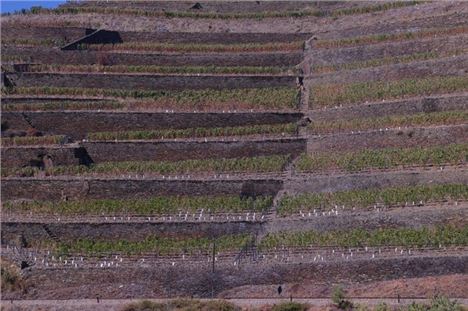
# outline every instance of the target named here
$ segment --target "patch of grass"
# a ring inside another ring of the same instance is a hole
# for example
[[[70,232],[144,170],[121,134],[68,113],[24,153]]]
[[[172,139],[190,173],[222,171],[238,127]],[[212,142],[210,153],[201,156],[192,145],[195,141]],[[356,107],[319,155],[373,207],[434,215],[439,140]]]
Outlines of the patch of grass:
[[[441,125],[448,124],[452,125],[459,124],[465,124],[468,120],[468,111],[441,111],[443,112],[421,113],[410,115],[402,115],[388,116],[373,118],[365,118],[348,120],[320,121],[314,121],[308,125],[310,133],[317,134],[322,134],[335,133],[345,131],[351,131],[375,129],[386,127],[403,127],[426,126]]]
[[[316,73],[325,73],[334,72],[342,70],[352,70],[386,65],[406,63],[410,63],[416,61],[420,61],[440,58],[444,57],[460,55],[460,54],[464,54],[468,51],[466,49],[457,50],[440,52],[434,51],[389,57],[379,58],[370,59],[370,60],[347,63],[326,65],[318,65],[312,66],[311,70]]]
[[[361,208],[367,208],[373,205],[382,204],[385,206],[403,206],[408,202],[412,202],[418,204],[421,200],[425,203],[431,202],[468,200],[468,185],[458,184],[445,184],[443,185],[395,187],[379,189],[361,189],[346,191],[318,193],[306,193],[295,196],[284,196],[280,202],[277,212],[282,216],[289,215],[301,211],[305,212],[313,209],[330,210],[336,206],[341,206]]]
[[[206,213],[241,212],[249,211],[256,212],[261,212],[267,210],[272,204],[272,197],[268,196],[264,197],[260,196],[255,198],[241,198],[237,196],[160,196],[144,199],[128,199],[124,200],[114,199],[87,200],[73,201],[61,201],[57,202],[49,201],[39,201],[15,202],[7,201],[2,204],[5,211],[25,213],[33,212],[35,214],[80,215],[160,215],[182,213],[196,213],[202,210]]]
[[[66,110],[116,110],[125,108],[125,103],[110,101],[71,101],[63,100],[65,101],[60,101],[52,100],[54,101],[39,103],[22,103],[6,104],[2,104],[2,111],[43,111]]]
[[[108,253],[139,254],[150,252],[155,252],[161,255],[178,254],[183,253],[194,253],[200,251],[205,252],[211,250],[213,241],[212,239],[205,237],[171,237],[149,236],[144,239],[136,241],[126,240],[115,240],[81,239],[58,243],[50,241],[50,247],[55,250],[58,254],[66,255],[75,254],[83,254],[96,255]],[[225,235],[214,239],[217,251],[239,250],[245,243],[252,238],[248,235]]]
[[[135,73],[149,73],[172,74],[228,74],[295,74],[299,71],[295,68],[281,67],[244,66],[170,66],[142,65],[114,65],[110,66],[94,65],[73,65],[51,64],[34,64],[29,66],[29,71],[34,72],[92,72]]]
[[[8,138],[2,137],[1,140],[2,146],[10,146],[33,145],[47,145],[62,144],[66,142],[66,137],[62,135],[53,135],[49,136],[30,136],[14,137]]]
[[[127,90],[117,89],[72,88],[41,87],[16,87],[12,89],[2,89],[2,94],[33,95],[61,95],[84,96],[109,97],[153,101],[148,104],[156,104],[160,106],[175,108],[183,108],[181,107],[196,109],[208,106],[213,107],[223,106],[257,108],[261,107],[272,109],[290,108],[295,109],[300,98],[300,91],[296,88],[287,87],[267,88],[229,89],[218,90],[214,89],[171,91],[164,90],[156,91]]]
[[[311,172],[327,170],[344,170],[350,172],[354,172],[369,169],[382,169],[395,168],[401,166],[425,166],[456,165],[466,163],[468,155],[468,144],[452,144],[450,145],[429,147],[423,148],[418,147],[410,148],[391,148],[372,150],[370,149],[361,151],[341,153],[319,153],[305,154],[301,155],[296,165],[299,171]]]
[[[368,44],[373,44],[385,42],[405,41],[428,38],[440,36],[450,36],[462,34],[468,32],[468,27],[464,26],[460,26],[462,27],[445,28],[426,30],[415,32],[408,32],[392,34],[382,34],[366,36],[361,36],[352,38],[348,38],[324,40],[320,40],[313,44],[315,48],[337,48],[354,46]]]
[[[468,76],[449,76],[445,77],[435,77],[416,79],[404,79],[396,81],[380,81],[362,82],[347,84],[325,84],[312,86],[310,102],[311,106],[315,108],[327,107],[339,105],[350,105],[367,101],[377,101],[387,99],[398,99],[410,96],[426,96],[468,90]]]
[[[460,227],[448,226],[414,228],[382,228],[370,231],[361,228],[357,229],[325,232],[310,231],[298,232],[284,232],[267,234],[260,243],[260,249],[268,249],[284,247],[305,247],[316,246],[320,247],[333,246],[341,247],[386,246],[406,246],[429,247],[436,247],[440,245],[455,245],[464,246],[468,245],[468,226]]]
[[[172,300],[165,303],[156,303],[149,301],[143,301],[129,304],[124,307],[123,311],[162,311],[164,310],[179,311],[238,311],[242,309],[229,302],[222,300],[201,301],[192,299],[175,299],[177,300]]]
[[[164,52],[178,52],[182,53],[197,52],[212,52],[216,53],[229,52],[256,52],[279,51],[292,51],[303,50],[304,46],[304,41],[296,41],[292,42],[277,42],[255,43],[232,43],[228,44],[188,43],[169,43],[147,42],[129,42],[110,45],[108,44],[94,44],[84,45],[79,48],[83,49],[105,51],[141,51]]]
[[[107,162],[95,164],[88,167],[83,165],[49,167],[45,170],[45,174],[49,176],[66,175],[76,175],[80,176],[97,175],[148,174],[168,175],[185,174],[226,173],[260,173],[281,172],[289,157],[284,155],[274,155],[268,156],[233,158],[209,159],[189,160],[173,162],[167,161],[149,161]],[[37,175],[41,169],[34,167],[25,167],[23,168],[2,168],[2,177],[11,176],[17,176],[24,177]]]
[[[293,123],[285,123],[283,124],[271,124],[253,125],[233,127],[198,128],[149,130],[141,131],[100,132],[90,133],[89,132],[87,138],[92,141],[115,140],[141,140],[164,139],[184,138],[205,137],[237,136],[252,135],[285,134],[291,135],[296,133],[297,129],[297,125]]]

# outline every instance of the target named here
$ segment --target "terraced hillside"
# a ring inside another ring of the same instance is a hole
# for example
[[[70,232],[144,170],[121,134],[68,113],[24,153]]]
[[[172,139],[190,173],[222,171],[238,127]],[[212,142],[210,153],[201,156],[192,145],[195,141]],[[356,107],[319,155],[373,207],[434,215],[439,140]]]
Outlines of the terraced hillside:
[[[273,297],[281,284],[287,297],[329,297],[334,285],[341,283],[352,297],[430,297],[437,293],[467,299],[468,227],[467,217],[468,95],[468,4],[463,2],[213,2],[89,1],[69,2],[53,10],[34,8],[29,12],[2,17],[2,239],[2,282],[8,286],[3,299],[139,298],[144,297]]]

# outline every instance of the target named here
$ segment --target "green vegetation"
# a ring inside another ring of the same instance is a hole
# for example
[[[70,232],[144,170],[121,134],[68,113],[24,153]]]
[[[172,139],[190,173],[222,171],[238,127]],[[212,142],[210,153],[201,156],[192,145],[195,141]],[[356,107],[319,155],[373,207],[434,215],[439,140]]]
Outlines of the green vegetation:
[[[122,311],[238,311],[242,309],[229,302],[222,300],[218,300],[202,301],[191,299],[190,300],[184,299],[177,299],[164,303],[157,303],[149,301],[143,301],[126,305],[124,307]]]
[[[25,213],[32,212],[36,214],[79,215],[107,215],[111,216],[120,215],[162,215],[166,214],[173,215],[180,212],[184,213],[188,212],[192,213],[199,212],[203,209],[205,213],[240,212],[248,211],[257,212],[261,212],[267,210],[272,204],[272,197],[242,198],[234,196],[161,196],[144,199],[129,199],[125,200],[111,199],[68,201],[58,201],[60,202],[44,201],[12,202],[8,201],[3,203],[3,209],[6,211]]]
[[[66,137],[62,135],[55,135],[51,136],[25,136],[21,137],[1,138],[2,147],[9,146],[30,145],[44,145],[61,144],[66,142]]]
[[[271,109],[280,108],[288,108],[292,109],[296,108],[300,95],[299,89],[289,87],[265,88],[231,89],[215,90],[217,89],[194,90],[172,91],[165,90],[153,91],[113,89],[75,88],[35,87],[18,87],[11,89],[2,89],[2,94],[33,95],[63,95],[84,96],[113,97],[131,99],[139,99],[150,100],[162,106],[174,108],[202,108],[207,106],[215,108],[226,105],[235,109],[244,108],[259,107]]]
[[[124,8],[118,7],[114,8],[108,7],[86,6],[80,7],[63,7],[49,10],[45,9],[35,12],[35,14],[73,14],[92,13],[116,15],[129,15],[153,17],[182,18],[193,18],[216,19],[233,19],[248,18],[252,19],[291,17],[320,16],[324,13],[315,10],[293,11],[286,11],[282,12],[278,11],[254,12],[227,13],[209,12],[172,11],[163,11],[149,10],[134,8]]]
[[[348,15],[363,14],[381,11],[414,5],[421,1],[399,1],[395,2],[345,9],[341,9],[330,11],[323,11],[314,9],[286,11],[241,12],[230,13],[208,12],[178,11],[160,11],[148,9],[113,7],[86,6],[70,7],[61,7],[54,9],[47,9],[40,7],[33,7],[30,11],[24,10],[21,12],[24,14],[76,14],[91,13],[117,15],[130,15],[152,17],[181,18],[223,19],[243,19],[284,18],[288,17],[293,18],[297,18],[311,16],[320,17],[325,16],[338,17]]]
[[[306,311],[309,309],[309,305],[305,304],[298,303],[294,302],[287,302],[283,303],[277,304],[272,307],[271,311]]]
[[[376,230],[370,231],[361,228],[349,230],[322,232],[313,231],[295,232],[283,232],[266,235],[259,244],[262,249],[268,249],[286,247],[334,246],[341,247],[386,246],[406,246],[429,247],[436,247],[440,245],[455,245],[464,246],[468,245],[468,226],[461,227],[447,226],[416,228],[381,228]]]
[[[296,133],[297,127],[295,123],[286,123],[282,124],[269,124],[229,127],[201,128],[175,129],[165,129],[157,130],[135,131],[107,132],[97,132],[88,134],[88,139],[93,141],[114,140],[138,140],[165,139],[183,138],[204,137],[231,136],[257,135],[278,134],[287,134],[291,135]]]
[[[370,101],[377,101],[387,99],[395,99],[404,98],[408,96],[424,96],[468,90],[468,76],[449,76],[445,77],[435,77],[416,79],[404,79],[396,81],[390,81],[362,82],[347,84],[330,84],[316,85],[312,87],[311,91],[313,95],[310,99],[310,103],[312,107],[317,108],[341,105],[348,105]]]
[[[358,7],[342,9],[331,11],[328,13],[333,17],[339,17],[349,15],[363,14],[381,11],[385,11],[390,9],[394,9],[402,7],[415,5],[422,2],[420,1],[398,1],[394,2],[382,3],[381,4],[369,6]]]
[[[373,205],[380,204],[387,206],[402,206],[407,202],[419,204],[420,200],[426,203],[431,202],[468,200],[468,185],[458,184],[444,184],[442,185],[434,185],[428,186],[424,185],[416,186],[397,187],[378,189],[361,189],[346,191],[319,193],[306,193],[295,196],[286,196],[281,199],[277,212],[283,216],[288,215],[302,211],[304,212],[312,209],[329,210],[335,206],[341,206],[361,208],[367,208]]]
[[[49,176],[64,175],[108,175],[131,174],[152,174],[169,175],[182,174],[229,173],[258,173],[281,172],[289,157],[290,156],[278,155],[267,156],[232,158],[190,160],[173,162],[167,161],[149,161],[107,162],[95,164],[88,167],[83,165],[65,166],[58,166],[47,168],[44,173]],[[2,176],[33,176],[39,173],[41,169],[34,167],[26,167],[22,168],[2,168]]]
[[[431,301],[429,305],[421,303],[414,302],[407,306],[406,310],[409,311],[461,311],[465,309],[457,301],[453,300],[453,301],[445,297],[441,296],[435,296]],[[390,308],[387,309],[382,311],[390,310]]]
[[[47,47],[60,46],[64,44],[65,42],[61,39],[42,39],[22,38],[17,38],[13,39],[6,39],[5,41],[3,38],[1,44],[4,45],[28,46],[43,46]]]
[[[66,255],[75,254],[92,254],[96,255],[100,254],[109,253],[138,254],[153,252],[163,255],[186,253],[194,253],[200,251],[210,251],[214,240],[207,237],[171,237],[149,236],[144,239],[136,241],[128,240],[112,240],[80,239],[72,241],[60,242],[57,243],[50,241],[50,247],[55,250],[58,254]],[[248,235],[225,235],[214,239],[217,251],[239,250],[251,237]]]
[[[129,42],[111,45],[107,44],[102,44],[84,45],[80,47],[83,49],[106,51],[140,51],[179,52],[183,53],[196,52],[214,52],[218,53],[225,52],[255,52],[278,51],[291,51],[302,50],[304,47],[304,41],[297,41],[295,42],[277,42],[255,43],[241,43],[219,44],[182,43],[169,43],[147,42]]]
[[[465,48],[460,50],[456,50],[443,52],[439,52],[433,51],[421,53],[417,53],[406,55],[396,56],[392,57],[376,58],[364,61],[353,62],[349,63],[336,64],[328,65],[318,65],[311,68],[313,72],[318,73],[322,73],[333,72],[343,70],[351,70],[395,64],[402,63],[410,63],[416,61],[420,61],[440,58],[444,57],[460,55],[460,54],[464,54],[468,51]]]
[[[94,65],[73,65],[51,64],[34,64],[29,67],[29,71],[34,72],[99,72],[130,73],[149,73],[172,74],[203,74],[207,73],[212,74],[294,74],[298,72],[296,68],[280,67],[242,66],[177,66],[135,65],[114,65],[110,66]]]
[[[382,34],[349,38],[322,40],[317,41],[314,45],[315,48],[337,48],[368,44],[374,44],[383,42],[404,41],[428,38],[439,36],[449,36],[463,34],[468,32],[468,27],[462,26],[463,27],[446,28],[418,31],[420,32],[410,32],[391,34]]]
[[[21,276],[17,267],[13,265],[8,265],[3,259],[0,263],[1,283],[1,288],[2,292],[6,292],[17,291],[24,289],[24,282]]]
[[[345,170],[349,172],[354,172],[367,169],[384,169],[393,168],[401,166],[428,166],[451,165],[458,165],[467,161],[468,153],[468,144],[453,144],[449,145],[422,148],[418,147],[410,148],[397,148],[375,149],[377,150],[368,149],[360,151],[340,153],[321,153],[303,154],[299,159],[296,166],[299,171],[306,171],[310,172],[326,170]]]
[[[68,100],[61,101],[57,101],[53,100],[55,101],[40,103],[24,103],[6,104],[2,104],[2,111],[38,111],[61,110],[84,110],[117,109],[121,109],[125,107],[124,103],[122,103],[111,101],[66,101]]]
[[[332,302],[341,310],[353,310],[353,303],[346,299],[345,297],[345,293],[341,286],[336,286],[333,288],[332,297]]]
[[[468,121],[468,111],[441,111],[443,112],[421,113],[410,115],[403,115],[387,116],[375,118],[366,118],[346,120],[341,119],[330,121],[314,121],[307,126],[312,134],[321,134],[334,133],[343,131],[377,129],[375,128],[392,127],[403,127],[426,126],[450,124],[450,125],[463,124]]]
[[[464,246],[468,245],[468,226],[458,227],[446,225],[447,226],[415,228],[388,228],[369,231],[360,228],[351,230],[320,232],[313,231],[295,232],[281,232],[266,235],[259,243],[259,249],[266,250],[283,247],[308,247],[312,246],[321,247],[358,247],[369,246],[374,247],[393,246],[416,247],[438,247],[439,245]],[[58,242],[47,240],[34,240],[34,247],[46,247],[61,255],[82,254],[99,255],[111,253],[132,254],[140,254],[150,252],[155,252],[162,255],[186,253],[205,252],[210,250],[213,240],[206,237],[168,237],[151,235],[144,239],[135,241],[118,239],[114,240],[81,239]],[[225,235],[215,239],[216,249],[221,252],[226,251],[238,250],[250,240],[252,236],[245,234]]]

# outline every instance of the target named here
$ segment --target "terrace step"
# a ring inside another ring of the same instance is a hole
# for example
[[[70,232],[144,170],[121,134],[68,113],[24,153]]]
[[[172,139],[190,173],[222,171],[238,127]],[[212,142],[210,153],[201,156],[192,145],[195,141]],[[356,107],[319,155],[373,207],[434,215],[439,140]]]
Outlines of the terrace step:
[[[307,153],[320,152],[329,152],[338,153],[350,151],[359,151],[365,149],[396,148],[410,148],[416,146],[423,148],[426,147],[447,145],[450,144],[460,144],[468,142],[468,138],[466,134],[468,130],[468,124],[463,124],[459,125],[447,125],[419,127],[389,128],[361,131],[348,132],[332,134],[310,136],[307,143]]]
[[[184,222],[174,223],[141,222],[137,224],[131,222],[109,223],[93,223],[85,222],[79,223],[52,221],[48,223],[40,221],[36,223],[10,222],[2,222],[1,234],[11,240],[16,239],[18,234],[23,234],[27,242],[34,242],[34,238],[44,237],[43,231],[47,234],[45,239],[50,239],[58,243],[66,241],[81,239],[89,239],[96,240],[101,239],[112,240],[125,239],[129,241],[140,241],[145,239],[148,235],[185,238],[194,236],[201,237],[216,238],[225,235],[250,234],[254,235],[263,229],[263,222],[257,222],[236,221],[226,222]]]
[[[313,66],[340,65],[351,64],[357,62],[363,62],[375,59],[409,55],[420,53],[427,53],[428,50],[435,50],[440,53],[455,51],[459,50],[464,47],[468,46],[468,34],[464,34],[445,37],[441,37],[420,39],[398,42],[386,42],[370,45],[363,49],[362,46],[337,48],[333,49],[323,49],[311,48],[308,52],[306,57],[310,66],[315,67]]]
[[[461,55],[453,57],[449,56],[435,59],[416,61],[409,63],[395,64],[385,65],[374,67],[351,70],[345,70],[329,73],[318,74],[312,72],[309,76],[305,77],[307,85],[352,83],[370,81],[387,81],[414,78],[428,78],[432,76],[462,76],[466,75],[468,66],[468,55]]]
[[[420,113],[426,113],[459,110],[468,110],[468,92],[463,92],[459,93],[426,96],[419,96],[402,99],[369,102],[361,103],[351,106],[318,109],[309,111],[306,115],[313,122],[314,120],[321,121],[350,120],[361,118],[373,118],[400,115],[410,115]]]
[[[198,112],[171,113],[157,112],[97,111],[43,111],[9,112],[2,112],[2,123],[10,129],[27,131],[27,126],[22,121],[26,115],[38,131],[50,135],[66,135],[74,139],[85,139],[88,133],[92,132],[153,130],[168,129],[179,129],[204,127],[227,127],[287,123],[296,122],[302,118],[302,113],[248,112],[231,112],[227,113],[217,112],[210,113]]]
[[[247,197],[257,195],[274,196],[281,187],[283,182],[281,178],[277,176],[266,178],[262,175],[256,176],[249,175],[242,178],[234,176],[229,179],[219,177],[197,178],[197,177],[173,179],[154,178],[146,179],[124,177],[110,178],[88,178],[76,177],[56,178],[2,178],[2,200],[32,199],[37,200],[58,201],[65,197],[69,199],[103,199],[111,197],[116,199],[123,198],[135,198],[139,199],[161,195],[226,195],[233,194]]]
[[[197,52],[185,53],[143,52],[104,52],[89,50],[71,51],[63,51],[51,48],[39,47],[30,48],[24,47],[7,46],[1,49],[6,60],[9,55],[14,56],[31,63],[49,64],[80,65],[94,65],[99,64],[106,65],[106,62],[113,65],[144,66],[217,66],[221,67],[226,66],[234,67],[241,66],[272,67],[291,67],[300,63],[303,57],[302,51],[294,52],[243,52],[203,53]]]
[[[271,76],[249,75],[238,75],[232,76],[226,75],[222,76],[218,75],[175,75],[167,74],[163,75],[145,74],[138,74],[76,73],[38,73],[27,72],[23,73],[8,73],[7,78],[18,87],[46,87],[91,88],[126,90],[176,90],[223,89],[257,88],[278,87],[297,87],[297,78],[294,76]]]
[[[288,190],[290,194],[314,192],[326,192],[345,191],[357,189],[394,187],[407,186],[412,186],[420,184],[468,184],[468,171],[465,166],[460,168],[456,167],[451,168],[449,167],[442,170],[435,168],[424,170],[420,169],[412,170],[388,171],[378,172],[337,173],[332,175],[328,174],[316,175],[318,174],[297,173],[295,177],[284,181],[284,189]]]
[[[270,219],[265,225],[265,232],[269,233],[280,232],[293,232],[313,230],[318,232],[343,231],[361,228],[366,228],[366,230],[376,230],[380,228],[394,228],[399,227],[412,228],[416,228],[420,226],[434,226],[451,224],[457,226],[464,226],[468,224],[466,220],[468,216],[468,204],[465,202],[455,204],[429,204],[426,206],[412,206],[396,208],[381,208],[369,211],[360,211],[360,207],[353,210],[349,207],[341,208],[337,207],[338,214],[325,212],[319,212],[315,214],[305,209],[302,211],[303,217],[299,213],[293,214],[294,218],[290,217],[278,217]]]
[[[94,163],[130,161],[179,161],[197,159],[235,158],[277,155],[291,155],[296,156],[306,150],[306,140],[302,138],[281,138],[276,139],[228,140],[223,139],[202,141],[157,141],[83,142],[78,145],[24,146],[3,147],[1,151],[2,157],[2,167],[17,167],[34,166],[33,163],[46,157],[50,158],[54,166],[83,164],[88,165]]]

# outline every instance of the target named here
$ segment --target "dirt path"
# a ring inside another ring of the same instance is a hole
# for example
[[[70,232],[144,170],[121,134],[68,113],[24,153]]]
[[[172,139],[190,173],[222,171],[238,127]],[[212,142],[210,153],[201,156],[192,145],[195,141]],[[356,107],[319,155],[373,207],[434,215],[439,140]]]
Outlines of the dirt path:
[[[79,299],[77,300],[34,300],[6,301],[2,301],[1,306],[7,310],[64,310],[62,311],[77,310],[84,311],[93,310],[98,311],[103,310],[116,311],[121,310],[124,305],[134,302],[142,301],[140,299],[116,299],[102,300],[98,303],[95,299]],[[229,299],[226,300],[247,309],[261,307],[267,305],[271,305],[289,301],[289,298],[266,298],[264,299]],[[351,299],[354,303],[371,305],[375,305],[384,302],[390,305],[398,305],[398,300],[388,298],[376,299],[360,299]],[[331,303],[330,299],[304,298],[292,300],[296,302],[307,303],[314,306],[323,307]],[[429,299],[401,299],[399,304],[403,305],[412,303],[413,301],[420,302],[429,302]],[[464,305],[468,305],[468,299],[457,299],[458,302]],[[156,302],[164,302],[168,299],[147,299]],[[201,299],[205,301],[210,299]]]

